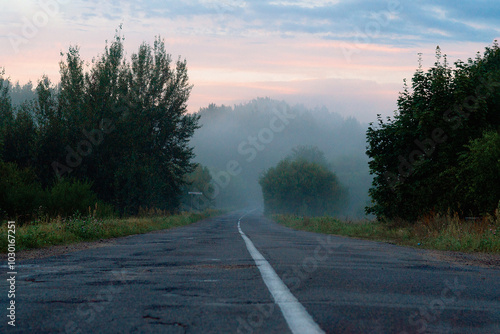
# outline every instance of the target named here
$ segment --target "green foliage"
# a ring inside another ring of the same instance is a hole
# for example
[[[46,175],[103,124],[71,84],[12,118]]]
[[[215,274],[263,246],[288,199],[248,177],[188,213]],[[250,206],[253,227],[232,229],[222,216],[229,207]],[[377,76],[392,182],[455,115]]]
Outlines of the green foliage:
[[[191,89],[188,80],[186,60],[172,61],[171,56],[166,52],[163,40],[157,37],[153,46],[143,43],[129,61],[125,58],[123,39],[118,32],[113,41],[106,46],[103,53],[91,61],[88,71],[77,47],[70,47],[67,53],[61,54],[60,69],[61,80],[58,86],[54,86],[47,77],[42,77],[34,91],[31,82],[24,87],[14,86],[16,99],[21,101],[13,107],[10,96],[11,84],[0,72],[0,160],[14,163],[22,169],[30,167],[36,176],[33,182],[45,189],[47,198],[43,208],[52,215],[71,215],[76,211],[85,212],[98,201],[114,205],[120,213],[131,214],[137,213],[140,207],[146,207],[172,211],[179,208],[182,187],[186,183],[185,175],[193,171],[195,166],[191,161],[194,156],[193,150],[188,144],[197,126],[199,116],[187,114],[187,102]],[[34,213],[32,204],[26,204],[22,213],[20,207],[3,209],[16,215],[30,215]],[[0,183],[7,183],[6,174],[1,174]],[[31,96],[37,98],[23,101],[20,96]]]
[[[498,151],[488,150],[490,156],[479,156],[467,147],[477,139],[482,137],[484,131],[498,132],[500,128],[500,119],[498,111],[500,107],[500,50],[496,42],[491,48],[487,48],[483,56],[478,54],[474,60],[470,59],[467,63],[457,62],[454,69],[450,67],[438,48],[436,52],[436,64],[425,73],[420,67],[413,76],[411,88],[406,86],[398,101],[398,109],[394,117],[384,122],[379,115],[377,126],[371,125],[367,132],[369,164],[370,170],[374,177],[370,194],[372,198],[372,205],[366,209],[378,217],[401,218],[413,221],[432,212],[440,212],[445,213],[449,210],[459,212],[464,215],[491,212],[491,203],[499,203],[498,191],[473,184],[478,182],[484,184],[485,179],[477,175],[474,180],[465,176],[473,171],[467,164],[471,159],[477,162],[482,159],[489,161],[498,161]],[[482,198],[490,197],[489,200],[473,201],[466,199],[478,196]],[[478,191],[489,191],[480,196]],[[475,157],[467,158],[470,153]],[[484,175],[492,176],[491,172]]]
[[[104,232],[104,228],[103,221],[94,217],[90,216],[83,216],[79,214],[75,214],[75,215],[65,220],[64,224],[64,228],[69,232],[75,235],[78,239],[83,240],[94,240],[99,238]]]
[[[6,136],[7,136],[9,127],[11,127],[14,119],[11,101],[10,94],[9,96],[10,83],[8,79],[4,78],[5,70],[1,68],[0,73],[0,161],[4,160],[3,159],[4,153],[4,144]]]
[[[26,233],[16,233],[17,237],[16,243],[22,245],[22,248],[30,249],[33,248],[39,248],[44,246],[43,240],[48,234],[44,231],[40,231],[40,224],[32,224],[31,228],[27,229]]]
[[[326,167],[315,162],[310,162],[298,156],[298,160],[291,160],[287,159],[280,161],[276,167],[268,169],[261,177],[259,181],[262,188],[265,208],[265,212],[269,214],[280,213],[290,213],[307,216],[315,216],[329,214],[337,214],[341,203],[345,196],[345,191],[339,183],[335,174],[327,169]]]
[[[500,226],[499,210],[495,216],[487,216],[481,221],[461,221],[458,216],[438,215],[417,221],[410,225],[393,222],[369,221],[343,221],[330,217],[299,217],[291,215],[277,215],[272,217],[278,222],[291,228],[318,233],[332,234],[365,239],[381,241],[399,245],[430,249],[466,252],[500,253],[500,234],[497,234]]]
[[[72,215],[77,212],[81,214],[85,214],[89,212],[89,207],[91,211],[97,202],[97,195],[91,190],[92,186],[92,183],[68,179],[61,179],[48,191],[46,204],[47,206],[47,210],[51,216],[62,216],[64,217]]]
[[[52,188],[43,189],[32,169],[20,169],[15,163],[10,163],[0,162],[0,200],[0,212],[2,215],[1,219],[13,219],[24,222],[37,218],[49,216],[69,216],[76,212],[87,213],[89,208],[94,208],[97,202],[97,196],[91,189],[92,184],[88,182],[82,182],[77,180],[63,179],[54,184]]]
[[[15,218],[21,222],[29,220],[42,203],[42,199],[44,195],[43,191],[40,185],[36,180],[36,176],[32,170],[28,169],[20,169],[13,163],[0,162],[0,214],[4,215],[0,219]]]
[[[314,146],[310,146],[299,145],[299,146],[292,148],[292,153],[286,158],[293,161],[300,160],[304,160],[310,162],[315,163],[327,169],[331,169],[331,164],[327,160],[324,153],[318,147]]]
[[[117,219],[101,219],[91,216],[74,215],[65,219],[56,219],[45,222],[36,222],[16,226],[16,249],[21,250],[45,247],[55,245],[68,244],[83,241],[88,241],[119,237],[135,234],[145,233],[157,230],[166,229],[187,225],[203,219],[221,214],[221,211],[211,210],[206,210],[198,213],[186,213],[177,215],[144,217],[136,217]],[[7,224],[0,225],[0,252],[7,253],[8,243],[7,232],[8,228]]]
[[[182,205],[185,209],[189,210],[193,209],[198,210],[204,210],[214,205],[214,200],[210,196],[213,190],[213,186],[211,184],[212,178],[209,169],[197,163],[194,171],[185,176],[185,184],[182,189]],[[201,192],[203,195],[189,195],[188,192]]]
[[[473,140],[470,144],[466,146],[469,150],[462,153],[459,158],[459,165],[457,179],[463,182],[457,182],[457,192],[463,194],[462,199],[464,207],[466,211],[472,211],[479,207],[482,211],[481,214],[494,212],[500,203],[500,136],[499,132],[494,131],[484,132],[483,137]]]
[[[34,167],[34,152],[36,148],[36,128],[34,120],[30,110],[30,104],[25,104],[21,106],[9,127],[4,137],[4,160],[8,162],[15,162],[19,167],[23,168]]]

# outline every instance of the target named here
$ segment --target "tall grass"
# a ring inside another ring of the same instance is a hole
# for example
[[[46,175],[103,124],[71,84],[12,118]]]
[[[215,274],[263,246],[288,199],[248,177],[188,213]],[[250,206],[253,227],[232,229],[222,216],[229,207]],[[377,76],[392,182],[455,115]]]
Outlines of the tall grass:
[[[37,221],[30,223],[16,226],[16,250],[23,250],[39,248],[55,245],[67,244],[84,241],[91,241],[125,236],[134,234],[138,234],[187,225],[206,218],[220,214],[220,212],[215,210],[207,210],[200,213],[184,213],[173,215],[162,215],[139,217],[102,219],[92,215],[84,216],[77,214],[65,219],[59,218],[43,222]],[[5,253],[7,250],[7,225],[3,224],[0,228],[0,252]]]
[[[456,215],[430,215],[411,224],[406,222],[386,222],[364,221],[357,222],[343,221],[330,217],[317,217],[313,218],[285,215],[278,215],[272,216],[276,221],[286,226],[297,229],[320,233],[331,234],[393,243],[401,245],[431,249],[469,252],[500,253],[500,211],[497,210],[495,214],[475,220],[463,220]]]

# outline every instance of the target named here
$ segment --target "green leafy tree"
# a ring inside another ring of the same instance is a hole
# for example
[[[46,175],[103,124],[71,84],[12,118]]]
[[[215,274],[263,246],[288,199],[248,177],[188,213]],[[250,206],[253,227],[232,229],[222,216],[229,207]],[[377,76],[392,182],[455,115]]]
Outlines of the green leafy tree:
[[[4,148],[5,150],[5,161],[15,162],[20,168],[34,167],[35,157],[35,153],[37,138],[36,126],[29,105],[24,104],[17,113],[5,136]]]
[[[185,183],[182,188],[182,206],[189,209],[193,208],[198,210],[210,207],[214,205],[214,199],[210,197],[212,187],[211,183],[212,179],[209,169],[201,164],[196,164],[194,171],[186,175],[185,176]],[[189,195],[189,192],[201,192],[203,195]]]
[[[188,143],[196,128],[199,117],[187,114],[187,102],[191,88],[188,82],[186,61],[178,60],[173,67],[171,56],[166,52],[164,42],[158,37],[153,46],[143,43],[137,53],[132,54],[130,63],[124,59],[123,39],[118,33],[111,44],[107,45],[102,55],[93,59],[90,72],[84,73],[78,48],[70,48],[65,61],[61,63],[61,82],[58,100],[63,126],[68,134],[65,149],[67,154],[72,152],[73,156],[79,153],[77,166],[70,170],[72,177],[93,182],[93,188],[103,200],[115,204],[122,212],[135,213],[141,207],[154,207],[173,211],[178,207],[185,175],[193,171],[194,165],[191,161],[194,155]],[[81,145],[82,141],[87,142],[85,147]]]
[[[457,174],[457,188],[456,192],[461,195],[461,201],[463,208],[466,212],[478,212],[482,214],[495,211],[499,207],[500,201],[500,133],[496,131],[490,131],[484,133],[483,137],[473,140],[467,147],[469,150],[461,154],[459,158],[459,166]]]
[[[421,216],[434,212],[446,212],[450,210],[465,214],[465,209],[483,213],[485,208],[472,208],[465,203],[462,197],[463,187],[456,187],[457,182],[466,182],[457,178],[459,161],[468,151],[467,145],[472,141],[481,137],[484,131],[497,129],[500,125],[499,113],[500,51],[496,42],[491,48],[487,48],[483,56],[478,54],[475,60],[469,59],[468,63],[456,62],[454,70],[450,67],[438,48],[436,52],[436,64],[425,73],[420,67],[413,76],[411,88],[406,86],[398,100],[398,109],[394,117],[384,122],[379,115],[377,127],[372,123],[367,132],[369,164],[370,170],[374,177],[370,194],[372,198],[372,204],[366,211],[380,217],[414,220]]]
[[[15,163],[0,162],[0,219],[15,219],[19,221],[24,222],[30,219],[43,202],[44,197],[43,190],[39,183],[33,170],[27,169],[20,169]]]
[[[37,142],[35,150],[35,169],[41,183],[44,187],[48,187],[52,185],[56,178],[56,173],[54,163],[58,162],[68,164],[65,160],[67,154],[65,147],[67,142],[66,129],[65,124],[61,115],[61,111],[58,107],[57,93],[57,89],[53,87],[48,77],[44,76],[39,82],[36,88],[35,119],[37,126]]]
[[[332,167],[330,163],[327,160],[324,153],[318,147],[314,146],[308,146],[300,145],[293,148],[291,154],[286,159],[293,160],[305,160],[312,163],[315,163],[326,168],[327,169],[331,169]]]
[[[136,214],[140,206],[173,211],[179,207],[182,188],[186,181],[185,175],[192,173],[196,166],[191,161],[194,155],[189,143],[194,132],[198,127],[199,116],[187,114],[187,103],[191,89],[188,78],[186,61],[179,59],[175,63],[166,51],[163,39],[157,38],[152,46],[144,42],[128,62],[125,58],[123,40],[118,31],[113,41],[106,47],[101,55],[93,59],[87,71],[78,47],[71,47],[62,57],[60,64],[61,81],[56,87],[45,77],[41,78],[34,93],[31,83],[25,87],[16,86],[16,95],[32,96],[32,100],[28,100],[13,108],[10,95],[10,81],[4,78],[4,70],[0,74],[0,160],[17,164],[8,166],[9,173],[14,175],[17,167],[21,172],[28,166],[36,177],[33,181],[52,197],[83,198],[83,193],[96,193],[99,200],[112,204],[122,213]],[[67,214],[76,206],[56,208],[54,203],[45,202],[53,213]],[[89,195],[84,206],[97,199]],[[0,176],[6,185],[7,174]],[[19,214],[17,209],[11,212]]]
[[[262,175],[259,181],[262,188],[264,200],[265,212],[269,214],[278,213],[290,213],[307,216],[315,216],[338,213],[340,204],[345,196],[345,191],[339,183],[335,174],[322,165],[299,158],[298,160],[290,160],[286,159],[279,162],[277,166],[269,169]]]
[[[166,51],[164,43],[159,37],[152,47],[146,44],[140,46],[138,53],[132,55],[132,61],[124,71],[124,83],[128,89],[124,97],[130,107],[125,117],[117,122],[117,134],[124,134],[122,141],[125,145],[119,154],[126,157],[134,167],[119,172],[114,184],[127,184],[142,183],[143,187],[136,188],[136,192],[144,192],[136,199],[145,198],[149,202],[144,204],[170,210],[177,208],[180,202],[181,188],[185,181],[184,176],[193,171],[195,166],[191,161],[194,156],[193,150],[189,145],[189,141],[197,127],[199,116],[187,114],[187,102],[191,89],[188,80],[186,61],[178,60],[173,67],[171,57]],[[134,211],[140,203],[136,201],[125,204]]]
[[[10,87],[10,83],[8,79],[4,77],[5,73],[5,69],[1,69],[0,72],[0,161],[8,158],[4,149],[5,141],[8,134],[9,129],[12,125],[14,121],[14,117],[13,112],[9,91]]]

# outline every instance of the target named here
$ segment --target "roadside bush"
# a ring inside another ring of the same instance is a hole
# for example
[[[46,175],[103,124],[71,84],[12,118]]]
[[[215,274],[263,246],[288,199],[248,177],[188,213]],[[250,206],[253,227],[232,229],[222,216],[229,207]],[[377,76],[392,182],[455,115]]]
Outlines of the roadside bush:
[[[96,218],[91,216],[83,216],[80,214],[75,214],[67,219],[65,222],[64,228],[68,231],[72,233],[77,237],[82,240],[91,240],[100,238],[104,233],[104,228],[102,220]]]
[[[28,221],[37,209],[42,203],[43,199],[43,191],[40,184],[36,180],[36,176],[31,169],[20,169],[16,164],[0,162],[0,213],[2,216],[0,219],[14,219],[21,222]]]
[[[65,217],[73,215],[77,212],[99,217],[111,217],[115,215],[115,211],[113,206],[98,200],[97,196],[91,189],[93,183],[67,179],[63,179],[54,184],[51,188],[43,189],[34,172],[30,169],[22,169],[13,163],[0,162],[0,221],[15,220],[22,224],[31,221],[47,221],[52,217],[60,216]]]
[[[93,183],[66,179],[61,179],[48,191],[46,204],[48,213],[52,216],[56,216],[59,215],[64,217],[72,215],[77,212],[84,214],[95,208],[97,201],[97,196],[91,189]]]

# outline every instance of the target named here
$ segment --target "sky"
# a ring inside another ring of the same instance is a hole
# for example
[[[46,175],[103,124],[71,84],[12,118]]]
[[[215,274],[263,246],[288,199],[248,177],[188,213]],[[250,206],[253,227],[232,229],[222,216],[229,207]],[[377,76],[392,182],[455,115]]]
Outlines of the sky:
[[[5,75],[15,82],[36,82],[45,74],[54,82],[59,81],[59,60],[68,47],[78,45],[83,59],[89,62],[104,50],[106,40],[111,41],[120,24],[128,57],[136,51],[142,42],[152,43],[157,35],[165,39],[167,51],[175,58],[180,57],[187,60],[189,77],[193,88],[188,105],[192,113],[211,103],[230,105],[242,103],[258,97],[270,97],[294,104],[300,103],[312,108],[324,106],[346,117],[353,116],[364,122],[376,121],[376,114],[392,115],[405,78],[410,80],[418,65],[418,53],[422,54],[424,69],[435,62],[435,50],[438,44],[451,63],[473,57],[500,36],[500,2],[491,0],[432,1],[310,0],[270,0],[191,0],[177,1],[159,0],[143,1],[24,0],[12,1],[0,0],[0,68],[5,68]]]

